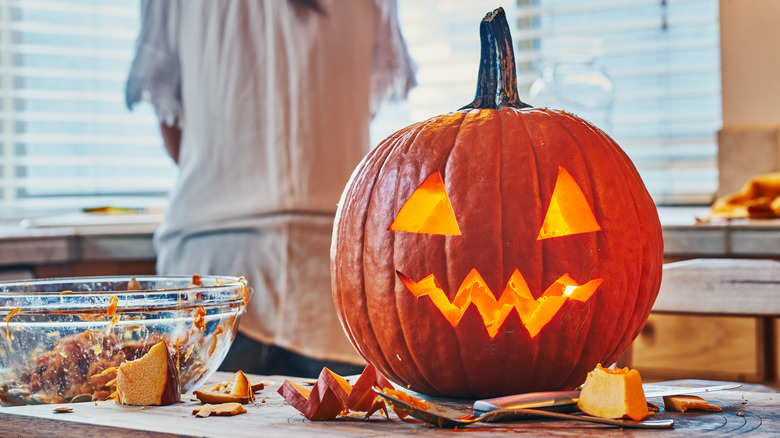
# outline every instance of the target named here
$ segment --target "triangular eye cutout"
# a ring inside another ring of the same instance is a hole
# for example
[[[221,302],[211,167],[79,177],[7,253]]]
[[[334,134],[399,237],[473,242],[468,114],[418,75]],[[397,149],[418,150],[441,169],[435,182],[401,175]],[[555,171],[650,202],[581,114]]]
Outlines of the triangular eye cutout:
[[[597,222],[592,209],[582,191],[571,175],[563,167],[559,167],[559,172],[549,207],[539,234],[537,240],[598,231],[602,228]]]
[[[398,231],[442,235],[461,235],[460,231],[449,199],[444,186],[440,173],[436,171],[424,180],[422,184],[415,190],[401,208],[395,220],[388,229]]]

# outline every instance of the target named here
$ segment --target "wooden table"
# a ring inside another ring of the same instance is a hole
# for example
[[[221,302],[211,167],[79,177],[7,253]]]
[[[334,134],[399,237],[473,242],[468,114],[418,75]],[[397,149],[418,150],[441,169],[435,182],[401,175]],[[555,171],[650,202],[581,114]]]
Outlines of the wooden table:
[[[645,436],[718,435],[727,436],[744,433],[770,436],[780,434],[780,393],[756,392],[737,390],[706,393],[704,397],[711,403],[722,407],[723,412],[688,412],[684,414],[660,411],[655,418],[674,418],[675,429],[666,431],[650,430],[621,430],[617,428],[581,422],[530,420],[473,425],[466,429],[454,431],[431,428],[414,419],[399,420],[392,412],[389,419],[376,416],[364,421],[359,417],[347,417],[331,421],[311,422],[305,419],[275,392],[284,377],[269,377],[249,376],[252,382],[271,381],[258,395],[255,405],[246,405],[248,413],[232,417],[197,418],[190,413],[200,403],[185,394],[183,403],[160,407],[138,407],[117,405],[114,401],[71,404],[72,413],[55,413],[54,408],[60,405],[43,405],[0,408],[0,436],[5,437],[146,437],[226,437],[230,438],[251,437],[380,437],[393,435],[436,436],[483,436],[504,433],[571,437],[587,435],[610,436]],[[229,380],[230,374],[218,373],[210,380],[223,381]],[[647,401],[662,405],[662,400],[651,399]]]
[[[780,387],[780,295],[780,261],[757,259],[696,259],[664,264],[661,286],[650,317],[622,364],[639,370],[643,377],[664,380],[679,378],[690,378],[745,381]]]

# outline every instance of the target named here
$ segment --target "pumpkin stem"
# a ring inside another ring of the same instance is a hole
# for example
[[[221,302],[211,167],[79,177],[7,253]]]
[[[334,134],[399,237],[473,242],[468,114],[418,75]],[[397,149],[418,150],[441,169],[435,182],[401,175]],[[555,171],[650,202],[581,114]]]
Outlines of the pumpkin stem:
[[[474,101],[460,109],[496,109],[502,106],[507,106],[519,109],[531,106],[520,101],[517,85],[516,70],[512,38],[503,8],[498,8],[485,16],[480,24],[480,32],[481,50],[477,89]]]
[[[481,45],[480,62],[476,94],[473,101],[460,109],[497,109],[496,94],[498,86],[497,59],[497,51],[492,26],[489,20],[492,13],[488,13],[480,24],[480,39]]]

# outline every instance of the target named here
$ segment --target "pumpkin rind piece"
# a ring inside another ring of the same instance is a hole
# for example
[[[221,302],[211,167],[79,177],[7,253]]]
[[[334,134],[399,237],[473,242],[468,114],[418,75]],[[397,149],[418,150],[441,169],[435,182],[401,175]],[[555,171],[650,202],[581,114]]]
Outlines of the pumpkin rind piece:
[[[374,387],[385,388],[392,388],[391,383],[383,376],[377,372],[373,366],[368,364],[353,387],[345,379],[324,367],[311,390],[303,387],[286,379],[278,391],[287,401],[291,405],[300,411],[308,419],[313,421],[333,419],[349,411],[358,412],[365,412],[366,419],[378,410],[387,413],[386,404],[373,390]],[[406,414],[396,412],[400,418],[404,418]]]
[[[373,365],[368,364],[364,369],[356,382],[352,387],[348,395],[347,406],[350,411],[361,412],[366,412],[366,418],[379,410],[386,410],[386,405],[382,399],[373,390],[374,387],[383,388],[392,388],[392,385],[385,377],[378,373]]]
[[[318,379],[311,390],[286,379],[277,391],[292,406],[302,413],[304,417],[311,421],[318,421],[334,419],[344,412],[344,406],[342,401],[332,388]]]

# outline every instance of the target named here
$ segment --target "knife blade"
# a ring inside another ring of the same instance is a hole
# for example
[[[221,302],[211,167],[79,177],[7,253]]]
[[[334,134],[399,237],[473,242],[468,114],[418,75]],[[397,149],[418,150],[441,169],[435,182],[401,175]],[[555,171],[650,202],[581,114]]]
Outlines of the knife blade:
[[[580,391],[576,390],[574,391],[560,391],[538,392],[512,395],[475,401],[473,409],[475,415],[479,415],[499,409],[505,409],[509,410],[514,409],[525,408],[561,412],[572,412],[576,410],[576,404],[579,397]]]
[[[513,409],[526,408],[560,412],[572,412],[576,410],[576,405],[580,392],[576,391],[560,391],[538,392],[512,395],[488,399],[478,400],[473,404],[473,411],[477,416],[497,409]],[[645,393],[645,398],[698,393],[733,389],[739,388],[742,384],[731,384],[715,386],[696,387],[671,386],[651,383],[642,385]]]
[[[714,386],[693,387],[673,386],[651,383],[649,384],[644,384],[643,388],[646,398],[667,396],[674,395],[692,394],[706,392],[710,392],[734,389],[741,387],[741,384],[729,384]]]

